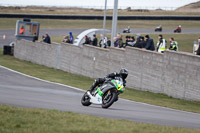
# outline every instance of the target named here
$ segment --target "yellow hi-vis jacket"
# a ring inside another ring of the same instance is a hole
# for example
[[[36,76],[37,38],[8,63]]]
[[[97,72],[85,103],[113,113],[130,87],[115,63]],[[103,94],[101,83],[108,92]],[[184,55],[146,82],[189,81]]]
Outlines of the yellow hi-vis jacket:
[[[166,40],[164,39],[163,38],[161,42],[160,39],[157,43],[157,50],[159,53],[163,53],[166,49]]]

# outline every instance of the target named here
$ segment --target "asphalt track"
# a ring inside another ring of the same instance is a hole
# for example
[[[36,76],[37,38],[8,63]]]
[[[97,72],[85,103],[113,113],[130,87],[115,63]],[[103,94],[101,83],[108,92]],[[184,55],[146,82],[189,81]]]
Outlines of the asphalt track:
[[[59,84],[41,80],[25,75],[19,73],[6,68],[0,66],[0,104],[10,105],[23,107],[34,108],[55,109],[63,111],[70,111],[83,114],[88,114],[103,117],[117,119],[124,119],[136,122],[148,123],[160,125],[180,127],[193,128],[200,128],[200,114],[193,113],[171,109],[168,108],[151,105],[120,99],[115,103],[108,109],[102,109],[100,105],[92,105],[88,107],[85,107],[81,105],[80,101],[84,91],[79,89]]]
[[[41,29],[40,32],[40,36],[45,35],[43,34],[47,33],[51,36],[62,36],[66,35],[70,32],[73,32],[73,34],[77,35],[81,33],[83,31],[87,29]],[[15,41],[15,30],[13,29],[0,29],[0,47],[1,49],[4,45],[8,45],[12,42]],[[156,32],[152,29],[132,29],[131,32],[133,34],[141,33],[142,34],[147,34],[162,33],[160,34],[167,33],[173,33],[173,29],[164,29],[163,32]],[[192,34],[190,33],[200,33],[200,29],[184,29],[183,28],[182,33]],[[121,33],[123,32],[123,29],[121,29],[116,32]],[[6,39],[4,40],[2,39],[4,34],[6,35]]]

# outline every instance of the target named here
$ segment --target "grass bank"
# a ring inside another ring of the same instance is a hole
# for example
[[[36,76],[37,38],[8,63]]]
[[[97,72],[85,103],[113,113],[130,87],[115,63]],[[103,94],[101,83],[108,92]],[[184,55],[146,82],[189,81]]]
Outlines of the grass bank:
[[[11,56],[6,56],[2,55],[2,51],[0,51],[0,65],[4,66],[23,73],[40,78],[46,80],[60,83],[65,84],[83,89],[87,90],[92,84],[94,81],[94,79],[78,75],[72,74],[59,70],[54,69],[39,65],[24,61],[19,60]],[[155,105],[157,105],[172,108],[182,110],[193,112],[200,113],[200,102],[189,101],[177,99],[161,94],[156,94],[149,92],[142,91],[133,89],[128,89],[119,97],[139,102],[143,102]]]
[[[62,112],[54,110],[34,109],[30,109],[17,107],[13,107],[4,105],[0,105],[0,117],[1,115],[0,124],[0,133],[9,133],[13,132],[18,133],[56,133],[94,133],[123,133],[121,132],[128,133],[199,133],[200,131],[199,129],[191,129],[174,127],[160,126],[149,124],[131,122],[126,120],[117,120],[98,117],[87,115],[80,114],[69,112]]]
[[[199,29],[200,25],[199,21],[187,21],[169,20],[119,20],[118,23],[118,29],[123,29],[128,27],[129,25],[133,30],[136,29],[153,29],[159,25],[163,25],[163,29],[176,29],[179,24],[183,26],[181,27],[184,29]],[[71,29],[69,28],[76,29],[80,29],[99,28],[103,28],[103,20],[66,20],[58,19],[60,20],[54,19],[32,19],[33,22],[39,22],[40,24],[40,28],[43,29]],[[0,23],[0,29],[15,29],[17,19],[18,20],[23,20],[20,18],[1,18]],[[112,21],[111,20],[107,20],[106,27],[109,29],[111,29],[112,25]]]
[[[40,6],[40,7],[33,6],[30,6],[26,7],[16,7],[18,8],[12,7],[0,7],[0,13],[7,13],[11,14],[11,13],[30,14],[51,14],[58,15],[62,14],[67,15],[102,15],[104,14],[104,10],[100,9],[95,9],[77,8],[68,8],[50,7],[44,7]],[[154,10],[136,9],[119,9],[118,12],[119,15],[162,15],[160,16],[167,15],[190,15],[188,16],[195,15],[199,15],[199,12],[185,12],[184,10],[182,11],[176,11],[170,10],[172,11],[164,10]],[[114,10],[108,9],[107,12],[108,15],[112,15]]]

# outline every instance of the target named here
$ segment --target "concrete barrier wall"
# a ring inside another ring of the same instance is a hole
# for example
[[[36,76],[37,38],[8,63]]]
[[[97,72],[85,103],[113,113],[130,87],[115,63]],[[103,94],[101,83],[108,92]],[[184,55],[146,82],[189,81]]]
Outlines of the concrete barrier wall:
[[[15,50],[14,53],[15,57],[24,60],[54,68],[56,68],[73,73],[82,75],[93,78],[104,77],[105,75],[114,71],[118,71],[122,68],[127,68],[129,72],[129,75],[127,79],[127,87],[158,93],[162,93],[177,98],[200,101],[200,57],[191,54],[178,52],[167,51],[163,54],[157,53],[158,52],[146,51],[135,48],[130,48],[122,49],[116,48],[104,49],[90,46],[86,46],[80,47],[69,44],[47,44],[39,42],[32,42],[24,40],[16,42]]]

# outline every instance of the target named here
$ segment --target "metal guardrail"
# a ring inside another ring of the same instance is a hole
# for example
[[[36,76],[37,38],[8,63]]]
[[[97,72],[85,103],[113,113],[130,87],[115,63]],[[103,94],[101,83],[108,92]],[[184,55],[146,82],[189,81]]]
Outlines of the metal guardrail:
[[[40,19],[77,19],[94,20],[103,20],[103,14],[102,16],[94,15],[47,15],[25,14],[0,14],[0,18],[23,18]],[[200,20],[200,16],[118,16],[118,20]],[[112,20],[112,16],[107,16],[107,20]]]

